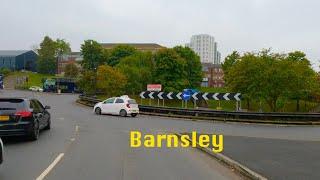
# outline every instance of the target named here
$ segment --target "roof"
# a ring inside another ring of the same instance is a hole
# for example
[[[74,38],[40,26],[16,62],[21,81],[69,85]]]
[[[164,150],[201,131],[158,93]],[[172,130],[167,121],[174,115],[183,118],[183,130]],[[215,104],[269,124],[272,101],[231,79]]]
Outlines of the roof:
[[[148,48],[153,49],[157,49],[164,48],[164,47],[158,44],[154,43],[101,43],[101,45],[105,48],[112,48],[119,45],[125,45],[132,46],[138,49],[144,49]]]
[[[0,50],[0,56],[17,56],[25,53],[30,51],[32,50]]]

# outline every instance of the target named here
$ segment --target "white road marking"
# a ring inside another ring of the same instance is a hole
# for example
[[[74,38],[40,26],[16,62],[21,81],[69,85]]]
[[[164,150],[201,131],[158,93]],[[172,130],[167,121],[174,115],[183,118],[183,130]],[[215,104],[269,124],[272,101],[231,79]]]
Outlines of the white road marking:
[[[71,138],[70,141],[73,141],[71,142],[75,141],[75,138]]]
[[[50,172],[58,163],[63,157],[64,155],[64,153],[60,153],[50,165],[40,174],[41,175],[37,177],[36,180],[43,180]]]
[[[80,126],[76,125],[75,130],[77,133],[79,131],[79,127]]]

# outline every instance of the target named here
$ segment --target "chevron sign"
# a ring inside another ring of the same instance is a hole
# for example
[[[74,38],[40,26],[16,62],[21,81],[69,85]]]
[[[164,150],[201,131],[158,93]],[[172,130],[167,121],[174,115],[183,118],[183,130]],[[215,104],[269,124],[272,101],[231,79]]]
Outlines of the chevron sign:
[[[202,100],[200,99],[207,100],[224,100],[228,101],[232,100],[236,101],[240,101],[242,97],[241,93],[210,93],[204,92],[206,93],[200,93],[196,92],[196,93],[191,94],[191,99],[194,100]],[[181,92],[177,93],[171,92],[160,92],[148,91],[144,91],[140,93],[140,97],[144,99],[176,99],[181,100],[183,99],[182,95],[184,94]]]

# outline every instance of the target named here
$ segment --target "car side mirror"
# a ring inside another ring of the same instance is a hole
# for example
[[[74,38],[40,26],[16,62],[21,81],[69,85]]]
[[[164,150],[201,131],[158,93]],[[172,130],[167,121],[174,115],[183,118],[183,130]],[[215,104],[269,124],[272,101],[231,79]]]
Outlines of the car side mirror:
[[[51,109],[51,107],[49,106],[45,106],[45,109]]]

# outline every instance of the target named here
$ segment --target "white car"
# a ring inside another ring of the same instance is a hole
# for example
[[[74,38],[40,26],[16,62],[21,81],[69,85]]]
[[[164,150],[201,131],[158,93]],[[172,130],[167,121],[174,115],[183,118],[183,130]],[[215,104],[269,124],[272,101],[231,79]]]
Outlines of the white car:
[[[29,90],[39,92],[43,92],[43,89],[37,86],[31,86],[29,89]]]
[[[133,117],[137,116],[137,115],[139,112],[139,110],[137,102],[133,99],[130,98],[126,95],[119,97],[113,97],[105,100],[96,104],[93,109],[94,113],[98,114],[98,115],[102,114],[106,114],[119,115],[124,117],[128,115],[130,115]]]

